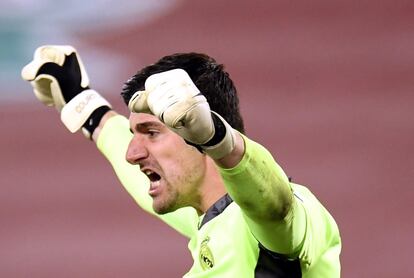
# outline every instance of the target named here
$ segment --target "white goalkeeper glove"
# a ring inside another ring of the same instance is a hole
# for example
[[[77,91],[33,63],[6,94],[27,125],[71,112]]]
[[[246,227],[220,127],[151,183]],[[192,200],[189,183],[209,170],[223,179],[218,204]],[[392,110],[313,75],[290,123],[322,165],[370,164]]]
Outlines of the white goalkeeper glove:
[[[21,73],[23,79],[30,82],[34,90],[35,96],[43,103],[49,106],[54,106],[61,114],[61,120],[71,132],[75,132],[82,128],[84,135],[90,138],[92,133],[105,113],[112,107],[99,93],[89,88],[89,79],[80,57],[72,46],[52,45],[45,45],[36,49],[33,61],[24,67]]]
[[[136,113],[143,112],[150,112],[156,116],[172,130],[188,142],[198,146],[207,154],[214,159],[219,159],[227,155],[234,149],[235,143],[235,132],[229,124],[218,114],[210,110],[210,107],[206,99],[194,84],[187,72],[182,69],[174,69],[162,73],[154,74],[147,78],[145,85],[145,90],[136,92],[129,101],[129,110]]]

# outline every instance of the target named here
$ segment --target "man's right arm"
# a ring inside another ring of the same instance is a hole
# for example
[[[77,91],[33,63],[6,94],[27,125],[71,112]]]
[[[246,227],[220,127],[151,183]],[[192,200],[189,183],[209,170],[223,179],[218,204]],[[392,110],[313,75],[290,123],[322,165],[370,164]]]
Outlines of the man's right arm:
[[[24,80],[29,81],[33,88],[33,91],[37,99],[46,105],[54,107],[60,112],[61,119],[65,126],[73,133],[81,129],[86,137],[90,139],[92,134],[99,123],[102,117],[107,111],[111,110],[111,105],[97,92],[89,87],[89,79],[82,62],[77,52],[72,46],[64,45],[45,45],[36,49],[33,60],[23,68],[21,73]]]
[[[111,110],[104,114],[95,130],[94,131],[92,135],[92,139],[96,144],[97,142],[101,131],[105,125],[108,120],[115,116],[119,115],[118,113],[112,110]]]
[[[139,205],[145,210],[153,214],[152,205],[152,200],[147,193],[149,184],[147,177],[142,173],[138,167],[128,164],[125,158],[126,150],[132,135],[129,131],[128,120],[111,109],[111,105],[97,92],[89,88],[89,80],[85,69],[79,56],[74,48],[70,46],[45,45],[38,48],[35,52],[33,61],[23,68],[22,73],[23,79],[31,83],[35,96],[44,104],[55,107],[61,114],[62,121],[71,132],[75,132],[81,129],[86,137],[95,141],[99,149],[105,156],[111,164],[124,187]],[[191,209],[183,209],[173,213],[159,216],[165,222],[184,235],[191,236],[196,228],[198,218],[196,212]]]

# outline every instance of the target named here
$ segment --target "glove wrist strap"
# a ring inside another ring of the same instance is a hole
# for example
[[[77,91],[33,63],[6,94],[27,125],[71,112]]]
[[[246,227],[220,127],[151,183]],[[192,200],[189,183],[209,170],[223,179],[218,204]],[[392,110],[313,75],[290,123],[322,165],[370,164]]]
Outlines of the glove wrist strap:
[[[76,96],[64,106],[61,112],[61,119],[65,126],[73,133],[84,127],[84,129],[90,133],[88,137],[92,134],[93,130],[98,126],[99,122],[102,117],[111,107],[111,106],[100,94],[93,90],[89,89],[82,92]],[[95,111],[102,107],[107,107],[107,110],[103,109],[99,110],[94,114]],[[92,123],[87,123],[87,122],[92,119]]]
[[[213,112],[211,112],[211,116],[213,121],[214,127],[214,134],[212,138],[207,142],[202,145],[206,147],[207,147],[216,145],[222,141],[226,134],[226,130],[227,130],[226,126],[223,121],[218,115],[217,113]]]
[[[204,152],[214,159],[218,159],[222,158],[228,154],[234,149],[235,145],[235,136],[233,128],[218,114],[212,111],[212,115],[215,129],[215,133],[213,137],[210,141],[205,144],[201,146]]]
[[[92,139],[92,135],[94,131],[98,126],[102,118],[107,112],[111,110],[111,108],[107,106],[102,106],[93,111],[93,112],[89,117],[85,123],[83,124],[82,129],[83,134],[89,139]]]

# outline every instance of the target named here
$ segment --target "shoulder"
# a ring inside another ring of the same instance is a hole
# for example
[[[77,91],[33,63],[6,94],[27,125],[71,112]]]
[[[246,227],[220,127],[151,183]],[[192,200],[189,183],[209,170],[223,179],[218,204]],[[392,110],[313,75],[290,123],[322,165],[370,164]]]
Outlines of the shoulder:
[[[304,209],[305,215],[306,229],[302,247],[299,255],[304,264],[308,267],[312,265],[322,265],[319,261],[323,253],[330,254],[328,257],[333,257],[332,261],[335,261],[339,255],[338,253],[341,247],[341,241],[338,227],[333,217],[325,207],[307,187],[297,184],[292,183],[292,189],[296,203]],[[335,263],[332,265],[337,265],[340,263]]]

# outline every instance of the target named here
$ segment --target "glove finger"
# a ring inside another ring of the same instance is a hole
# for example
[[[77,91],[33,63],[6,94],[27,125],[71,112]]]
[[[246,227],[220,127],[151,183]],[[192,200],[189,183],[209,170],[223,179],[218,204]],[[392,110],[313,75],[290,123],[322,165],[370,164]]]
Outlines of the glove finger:
[[[35,95],[41,102],[49,106],[55,106],[59,112],[66,103],[66,102],[61,93],[61,89],[60,89],[58,81],[53,76],[45,74],[39,74],[35,79],[35,80],[30,82],[33,87]]]
[[[206,125],[196,123],[196,118],[199,122],[201,118],[210,120],[210,108],[204,96],[197,96],[199,97],[187,98],[185,101],[177,102],[167,108],[162,115],[162,121],[167,125],[173,128],[179,129],[180,128],[187,127],[187,128],[191,126],[191,130],[196,134],[204,131],[197,129],[200,128],[204,129]],[[204,132],[208,132],[205,129]]]
[[[147,90],[148,94],[147,102],[149,107],[153,114],[160,118],[160,120],[164,122],[164,113],[168,110],[170,110],[171,106],[175,106],[185,101],[186,93],[185,88],[181,86],[177,86],[177,85],[171,82],[165,82],[155,87],[152,91]],[[173,111],[175,112],[179,113],[179,111]]]
[[[24,80],[31,81],[35,79],[37,75],[40,68],[46,63],[52,62],[57,64],[61,67],[63,65],[65,60],[65,56],[75,52],[74,48],[70,46],[61,46],[45,45],[37,48],[35,52],[33,61],[26,65],[22,70],[21,75]]]
[[[150,92],[157,90],[163,90],[158,87],[164,87],[164,91],[174,87],[187,87],[188,92],[193,96],[197,95],[199,92],[198,88],[194,84],[187,72],[182,69],[179,68],[171,70],[151,75],[145,82],[145,89]]]
[[[131,112],[138,113],[152,113],[148,105],[147,98],[148,100],[148,92],[144,90],[145,91],[138,91],[134,93],[134,94],[131,98],[128,104],[128,107]]]
[[[27,81],[32,81],[35,79],[39,69],[45,62],[40,60],[34,60],[28,64],[22,69],[21,74],[22,78]]]
[[[54,102],[51,94],[50,93],[50,89],[48,92],[47,88],[49,88],[51,83],[51,80],[46,78],[41,78],[34,81],[32,81],[31,84],[32,85],[34,90],[33,90],[36,97],[38,99],[44,104],[48,106],[53,106]]]

